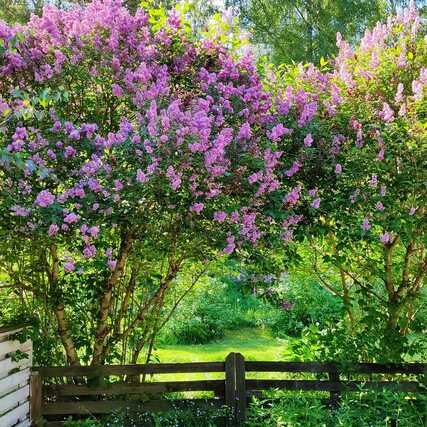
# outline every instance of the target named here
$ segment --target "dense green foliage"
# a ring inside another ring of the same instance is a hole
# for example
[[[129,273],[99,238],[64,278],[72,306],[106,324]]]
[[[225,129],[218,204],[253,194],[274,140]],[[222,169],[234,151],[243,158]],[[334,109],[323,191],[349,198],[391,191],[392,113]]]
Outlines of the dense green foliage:
[[[343,395],[342,402],[338,408],[329,408],[322,403],[321,396],[307,393],[271,392],[268,397],[254,400],[250,407],[250,414],[248,426],[255,427],[273,427],[277,426],[308,427],[335,427],[339,426],[384,427],[389,425],[393,419],[400,427],[424,427],[426,402],[422,395],[415,398],[402,393],[392,392],[377,393],[362,391],[355,393],[348,393]]]
[[[159,427],[199,427],[203,425],[203,427],[214,427],[218,425],[218,420],[227,418],[228,414],[225,408],[208,407],[201,409],[190,404],[186,409],[177,409],[167,412],[159,414],[148,413],[143,411],[133,410],[123,410],[107,416],[79,421],[69,420],[65,423],[65,427],[138,427],[142,426]]]
[[[310,1],[266,0],[252,0],[244,1],[238,0],[234,2],[238,6],[242,23],[247,25],[255,43],[259,45],[271,58],[275,63],[304,62],[311,62],[318,63],[321,57],[329,57],[336,53],[335,36],[337,32],[341,32],[346,39],[357,39],[367,26],[377,21],[383,14],[383,2],[375,0],[344,0],[336,1],[314,0]]]
[[[233,5],[238,13],[241,24],[250,31],[254,43],[260,47],[261,52],[267,54],[272,61],[277,64],[293,62],[308,62],[319,63],[321,58],[329,58],[336,54],[337,50],[335,39],[336,32],[340,32],[344,38],[354,43],[360,38],[365,29],[377,21],[396,13],[398,9],[407,5],[407,1],[361,0],[337,0],[333,1],[323,0],[297,1],[289,0],[231,0],[227,3]],[[417,2],[421,7],[426,1],[422,0]]]
[[[387,391],[381,393],[362,390],[357,392],[344,394],[339,407],[330,407],[325,402],[325,396],[320,393],[269,391],[259,398],[254,398],[249,407],[248,419],[246,425],[250,427],[353,427],[357,426],[366,427],[382,427],[389,426],[393,421],[402,427],[424,427],[427,399],[422,395],[407,395],[403,393]],[[228,414],[223,410],[216,410],[212,408],[204,411],[192,410],[178,410],[159,415],[148,414],[135,411],[126,411],[98,419],[79,421],[71,421],[66,422],[66,427],[134,427],[148,423],[154,427],[174,426],[181,427],[216,426],[215,422],[220,416],[223,420]]]
[[[212,278],[208,287],[202,287],[181,305],[180,309],[166,327],[158,340],[158,344],[202,344],[222,338],[226,330],[236,330],[242,328],[263,328],[272,332],[275,337],[285,338],[292,336],[299,337],[302,330],[313,324],[324,326],[337,322],[343,315],[344,310],[340,299],[318,285],[313,277],[307,276],[294,279],[292,274],[286,274],[280,285],[255,292],[240,276],[235,273],[221,278]]]

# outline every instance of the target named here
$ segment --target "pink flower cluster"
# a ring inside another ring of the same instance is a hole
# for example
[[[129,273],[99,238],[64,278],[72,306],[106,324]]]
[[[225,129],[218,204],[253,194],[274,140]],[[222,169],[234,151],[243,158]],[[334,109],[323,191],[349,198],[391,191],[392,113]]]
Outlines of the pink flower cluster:
[[[161,31],[154,30],[145,10],[139,8],[133,16],[118,0],[96,0],[84,7],[77,7],[64,11],[51,6],[46,7],[41,17],[33,16],[27,25],[11,27],[1,23],[0,37],[6,52],[0,63],[0,76],[2,80],[1,111],[8,115],[8,156],[1,166],[6,172],[6,191],[13,195],[8,221],[24,230],[27,234],[45,236],[76,248],[72,259],[90,262],[101,256],[101,248],[114,245],[114,231],[122,227],[124,217],[129,228],[156,223],[160,233],[170,227],[170,215],[176,212],[177,218],[192,217],[191,221],[207,221],[218,229],[217,242],[229,255],[241,244],[255,244],[264,235],[263,226],[275,222],[265,211],[272,195],[279,193],[277,210],[298,208],[300,187],[298,192],[291,181],[283,183],[284,164],[291,165],[285,176],[292,178],[304,165],[297,157],[284,158],[284,151],[279,149],[295,132],[313,120],[318,109],[317,98],[304,91],[288,92],[285,99],[276,105],[271,96],[264,88],[250,54],[234,60],[224,47],[207,40],[196,42],[189,39],[175,13]],[[74,81],[76,93],[66,93],[62,81]],[[24,101],[13,90],[17,87],[24,88],[28,98]],[[46,104],[31,103],[41,92],[46,99]],[[107,255],[107,267],[114,271],[116,260]],[[29,103],[35,115],[22,120]],[[294,115],[296,125],[284,124],[287,115]],[[69,259],[63,267],[68,273],[74,270]],[[15,162],[13,154],[18,152],[24,166]],[[311,145],[311,136],[306,133],[305,144]],[[294,194],[284,203],[282,195]],[[30,225],[19,218],[31,218]],[[41,124],[35,116],[44,118]],[[19,32],[23,37],[13,38]]]
[[[89,263],[99,258],[107,246],[115,249],[116,238],[124,229],[149,230],[153,242],[163,233],[183,227],[182,234],[206,227],[214,228],[216,233],[206,233],[206,241],[228,254],[245,244],[254,245],[270,233],[278,232],[287,243],[306,215],[318,216],[335,200],[350,200],[347,207],[338,206],[335,212],[351,214],[355,228],[372,231],[375,218],[388,212],[383,171],[389,163],[398,164],[388,141],[390,130],[408,118],[422,103],[427,82],[427,70],[419,66],[412,81],[397,81],[391,91],[373,99],[369,85],[387,86],[379,84],[384,62],[391,51],[400,51],[395,66],[403,71],[416,62],[408,56],[411,40],[415,40],[420,23],[413,9],[366,33],[358,52],[368,59],[362,63],[348,44],[338,37],[339,52],[333,72],[323,74],[313,66],[302,67],[294,85],[281,88],[274,96],[266,90],[250,55],[234,59],[224,47],[207,40],[195,41],[187,35],[176,14],[172,13],[163,29],[153,28],[147,12],[140,8],[133,15],[117,0],[95,0],[86,6],[64,11],[48,6],[41,17],[33,16],[27,25],[11,27],[0,23],[0,38],[6,52],[0,61],[1,94],[0,112],[7,117],[4,153],[0,160],[5,185],[0,189],[8,214],[4,222],[5,227],[15,227],[31,236],[46,236],[76,249],[73,259]],[[372,124],[356,114],[343,124],[338,122],[354,90],[364,98]],[[117,260],[107,254],[106,268],[114,271]],[[317,186],[316,178],[325,186],[311,195],[306,189]],[[355,167],[354,155],[355,149],[366,164]],[[73,87],[65,91],[63,81],[73,81]],[[361,207],[371,206],[371,213],[361,213]],[[396,27],[403,28],[396,41]],[[46,102],[35,102],[43,94]]]

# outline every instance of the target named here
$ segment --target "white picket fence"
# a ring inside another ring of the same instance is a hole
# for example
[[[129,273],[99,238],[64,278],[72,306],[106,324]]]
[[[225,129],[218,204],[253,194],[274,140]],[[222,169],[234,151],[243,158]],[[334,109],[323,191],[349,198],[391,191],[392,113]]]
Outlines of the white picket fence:
[[[30,368],[32,364],[32,344],[30,340],[23,343],[13,339],[13,335],[23,329],[21,328],[0,328],[0,427],[19,427],[30,426]],[[28,358],[19,358],[19,351],[23,352],[28,354]]]

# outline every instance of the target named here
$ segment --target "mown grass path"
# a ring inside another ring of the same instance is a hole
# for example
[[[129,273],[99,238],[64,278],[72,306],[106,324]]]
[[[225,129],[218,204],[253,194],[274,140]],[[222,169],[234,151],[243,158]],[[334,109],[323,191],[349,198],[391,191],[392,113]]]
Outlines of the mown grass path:
[[[223,339],[211,343],[199,345],[162,345],[157,348],[154,355],[163,363],[174,363],[224,361],[226,356],[231,352],[238,352],[242,353],[246,360],[261,360],[265,361],[284,360],[289,360],[291,355],[286,341],[272,337],[269,332],[260,328],[244,328],[244,329],[228,331]],[[194,374],[166,374],[161,376],[162,380],[169,381],[192,380],[205,379],[220,379],[224,377],[224,374],[218,373]]]

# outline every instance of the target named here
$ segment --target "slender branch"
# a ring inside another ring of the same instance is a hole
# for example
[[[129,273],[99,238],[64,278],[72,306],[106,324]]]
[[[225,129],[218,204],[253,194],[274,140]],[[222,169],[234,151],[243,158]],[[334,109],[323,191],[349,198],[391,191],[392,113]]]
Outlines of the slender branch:
[[[385,304],[387,303],[386,300],[385,300],[372,289],[363,284],[363,283],[354,276],[355,275],[344,269],[343,270],[343,271],[346,275],[352,279],[354,283],[355,283],[360,287],[365,290],[369,293],[374,296],[380,301]]]
[[[402,273],[402,280],[401,287],[403,288],[407,286],[409,282],[409,271],[411,256],[413,254],[414,250],[414,244],[412,240],[408,245],[406,249],[404,261],[404,265]]]
[[[119,333],[120,326],[124,316],[128,308],[130,299],[133,293],[136,286],[137,280],[138,275],[140,270],[140,262],[132,267],[131,277],[130,277],[121,306],[120,307],[119,312],[116,318],[115,325],[115,333]]]
[[[174,280],[182,265],[182,261],[181,259],[175,262],[170,262],[167,274],[160,282],[159,288],[157,290],[151,297],[139,310],[136,316],[121,333],[117,330],[108,340],[103,352],[105,353],[107,349],[111,347],[115,343],[126,338],[136,328],[144,322],[146,315],[152,308],[157,306],[159,302],[170,283]]]
[[[78,355],[70,332],[68,323],[66,319],[64,303],[56,300],[54,309],[54,313],[57,320],[59,334],[66,353],[67,359],[70,365],[78,365],[80,364]],[[50,282],[52,286],[58,287],[59,260],[56,245],[52,244],[50,248],[50,253],[52,260],[52,265],[49,274]]]
[[[207,267],[206,267],[196,275],[191,284],[186,290],[177,300],[168,314],[165,319],[159,327],[157,331],[158,332],[161,330],[170,319],[178,307],[181,302],[191,291],[197,283],[202,276],[206,273],[207,269]]]
[[[393,282],[393,276],[392,272],[393,266],[392,259],[393,249],[396,244],[398,240],[398,236],[396,236],[390,244],[386,244],[384,248],[384,253],[385,275],[385,283],[386,287],[389,297],[389,301],[393,301],[396,297]]]
[[[418,271],[418,273],[411,287],[410,291],[413,296],[417,291],[422,283],[422,279],[424,278],[427,273],[427,257],[425,257],[423,262],[421,263],[420,264]]]

